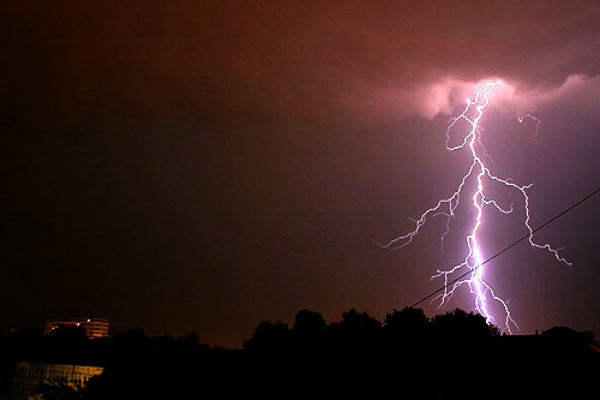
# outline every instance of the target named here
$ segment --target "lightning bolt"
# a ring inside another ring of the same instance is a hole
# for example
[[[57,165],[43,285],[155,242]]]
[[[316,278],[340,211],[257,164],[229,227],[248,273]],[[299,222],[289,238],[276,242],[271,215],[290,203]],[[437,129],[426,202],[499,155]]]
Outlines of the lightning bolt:
[[[512,316],[507,301],[496,294],[492,286],[485,278],[485,268],[480,245],[480,233],[484,222],[485,212],[489,207],[503,214],[513,213],[513,205],[503,208],[498,201],[487,196],[486,188],[492,185],[500,185],[507,190],[516,192],[523,201],[524,213],[524,225],[529,233],[528,240],[532,247],[545,250],[561,263],[571,266],[569,261],[559,255],[559,251],[548,244],[538,244],[534,239],[534,230],[531,225],[529,190],[533,184],[520,185],[509,179],[502,178],[492,173],[486,162],[488,158],[481,140],[481,120],[495,90],[503,83],[498,80],[483,82],[475,92],[473,98],[467,99],[465,107],[459,115],[450,119],[447,127],[445,147],[450,152],[467,151],[472,161],[466,172],[462,177],[455,191],[445,198],[441,199],[432,207],[424,211],[414,222],[414,230],[397,237],[386,243],[377,242],[381,247],[397,249],[409,245],[420,232],[422,228],[431,218],[442,217],[446,219],[445,230],[441,235],[442,249],[445,237],[450,233],[451,222],[455,217],[455,212],[463,199],[467,186],[474,186],[473,193],[469,199],[474,215],[471,227],[465,238],[466,254],[461,262],[447,269],[438,269],[431,279],[442,278],[444,283],[443,291],[433,299],[438,299],[440,307],[447,303],[461,286],[466,286],[473,297],[474,307],[491,325],[496,323],[491,310],[491,301],[499,304],[504,313],[504,327],[510,334],[514,328],[520,329]],[[526,114],[517,118],[521,123],[526,117],[536,121],[536,133],[541,121],[531,114]],[[456,275],[465,279],[452,279]]]
[[[541,120],[539,119],[535,116],[529,113],[527,113],[517,117],[517,119],[519,123],[523,123],[525,119],[532,119],[535,123],[536,127],[535,132],[533,136],[534,140],[537,136],[539,132],[539,128],[541,124]]]

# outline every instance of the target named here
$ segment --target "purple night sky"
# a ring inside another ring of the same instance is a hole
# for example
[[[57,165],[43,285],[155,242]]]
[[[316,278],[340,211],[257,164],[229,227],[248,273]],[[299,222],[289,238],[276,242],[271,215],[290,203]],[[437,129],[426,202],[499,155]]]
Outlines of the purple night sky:
[[[523,185],[534,183],[529,192],[532,227],[537,227],[600,187],[600,4],[596,1],[537,1],[517,2],[465,1],[397,2],[375,1],[104,1],[99,5],[63,0],[52,2],[9,1],[2,5],[2,150],[0,328],[40,325],[47,316],[88,314],[110,319],[114,333],[137,325],[150,334],[182,335],[195,329],[203,343],[238,348],[261,320],[291,322],[301,308],[321,312],[327,323],[339,321],[343,312],[355,307],[382,321],[386,313],[411,305],[444,283],[430,276],[465,256],[464,230],[472,213],[462,207],[441,250],[445,220],[434,217],[409,246],[392,251],[375,245],[411,231],[421,213],[455,190],[470,163],[467,153],[445,150],[445,134],[449,119],[462,111],[466,100],[483,80],[503,79],[481,122],[482,141],[493,173]],[[561,325],[600,335],[600,195],[596,195],[535,234],[536,241],[553,245],[574,265],[570,268],[524,241],[486,265],[486,279],[509,305],[523,335]],[[488,257],[524,235],[522,200],[514,194],[494,189],[493,197],[516,208],[509,216],[490,210],[480,244]],[[418,305],[430,316],[457,308],[473,311],[473,301],[465,287],[443,309],[429,300]],[[542,121],[538,127],[531,118],[518,121],[527,112]]]

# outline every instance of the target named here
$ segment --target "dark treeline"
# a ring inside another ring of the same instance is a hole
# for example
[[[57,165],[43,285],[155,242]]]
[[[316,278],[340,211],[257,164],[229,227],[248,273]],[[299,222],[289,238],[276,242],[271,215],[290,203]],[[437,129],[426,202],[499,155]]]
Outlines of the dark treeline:
[[[592,334],[581,333],[565,327],[555,327],[535,335],[502,335],[494,325],[489,325],[481,315],[458,309],[429,318],[418,308],[406,308],[387,313],[383,322],[353,309],[343,313],[340,321],[327,324],[320,313],[306,309],[297,312],[292,326],[282,322],[261,321],[240,349],[229,349],[201,344],[194,332],[177,338],[169,336],[148,337],[142,328],[133,328],[108,338],[88,340],[83,329],[63,327],[47,337],[32,328],[3,334],[0,338],[0,397],[9,398],[16,361],[99,365],[104,367],[104,373],[91,379],[86,386],[77,390],[56,385],[44,386],[44,399],[174,399],[227,398],[235,396],[258,396],[262,398],[306,397],[325,398],[390,396],[402,399],[461,399],[550,398],[581,399],[593,397],[600,377],[600,353]]]

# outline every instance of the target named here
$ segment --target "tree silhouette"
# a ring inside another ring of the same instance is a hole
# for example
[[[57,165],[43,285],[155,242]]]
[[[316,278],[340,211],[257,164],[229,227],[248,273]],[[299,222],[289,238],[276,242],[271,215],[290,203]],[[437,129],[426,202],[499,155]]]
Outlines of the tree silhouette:
[[[432,320],[432,325],[435,333],[438,339],[443,339],[447,342],[450,341],[456,344],[461,344],[485,341],[500,335],[499,329],[493,325],[488,323],[485,318],[480,314],[472,312],[467,312],[458,308],[447,313],[434,316]]]
[[[48,359],[48,361],[62,363],[73,363],[78,359],[85,357],[87,353],[89,342],[86,331],[83,327],[62,325],[50,332],[48,336],[44,338],[46,343],[46,353],[43,357]]]
[[[381,344],[380,337],[381,322],[372,317],[366,312],[358,313],[354,307],[342,314],[342,318],[339,322],[330,324],[327,329],[326,333],[328,350],[340,369],[353,374],[355,373],[365,365],[372,364],[378,356]]]
[[[355,308],[351,308],[351,309],[343,313],[341,321],[337,323],[331,324],[330,329],[342,332],[346,335],[352,336],[353,335],[363,335],[367,336],[376,331],[381,327],[381,322],[372,317],[366,312],[358,313]]]
[[[321,314],[307,309],[303,309],[296,314],[293,327],[294,350],[300,355],[307,357],[314,357],[315,353],[322,352],[322,348],[324,341],[325,333],[327,326],[325,321]]]
[[[303,337],[317,337],[322,336],[325,331],[326,323],[324,319],[320,313],[306,309],[302,309],[296,314],[293,329],[296,334]]]
[[[287,324],[280,321],[276,322],[262,321],[257,326],[251,338],[243,343],[243,349],[249,352],[267,355],[279,355],[287,352],[288,348],[289,350],[291,334]]]
[[[426,335],[430,329],[430,321],[427,317],[422,309],[413,308],[409,307],[405,307],[400,311],[394,309],[391,313],[387,313],[385,318],[383,328],[390,334],[405,339],[409,338],[414,339]]]
[[[233,350],[199,344],[196,331],[177,338],[166,336],[150,337],[138,326],[109,338],[88,340],[73,329],[60,330],[49,336],[8,334],[0,335],[0,349],[6,360],[0,377],[10,373],[17,360],[43,361],[68,359],[73,364],[103,365],[104,373],[91,378],[83,389],[50,382],[43,389],[44,399],[116,400],[121,399],[194,398],[217,393],[224,398],[257,396],[267,398],[293,393],[299,397],[376,397],[393,396],[420,399],[500,399],[509,394],[522,394],[530,398],[553,398],[564,393],[583,395],[564,398],[581,398],[592,389],[600,376],[600,356],[593,337],[564,327],[554,328],[537,335],[503,335],[481,315],[456,309],[429,319],[421,309],[407,307],[387,313],[382,323],[368,314],[352,308],[342,313],[340,320],[327,325],[321,313],[304,308],[296,313],[292,330],[284,322],[261,321],[242,348]],[[72,351],[79,340],[94,351]],[[8,394],[10,388],[4,385],[1,393]]]

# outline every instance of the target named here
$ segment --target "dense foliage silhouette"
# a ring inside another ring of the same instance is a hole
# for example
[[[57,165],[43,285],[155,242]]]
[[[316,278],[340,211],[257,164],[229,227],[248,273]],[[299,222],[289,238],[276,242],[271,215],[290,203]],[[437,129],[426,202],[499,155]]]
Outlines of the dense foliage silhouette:
[[[136,327],[108,338],[88,340],[80,331],[63,329],[46,336],[32,329],[6,333],[0,337],[0,351],[3,356],[0,374],[0,397],[9,398],[15,362],[20,361],[99,365],[105,367],[102,374],[92,378],[85,387],[68,387],[49,383],[42,388],[45,400],[68,399],[167,399],[213,397],[258,396],[262,398],[303,397],[389,396],[414,399],[439,399],[574,398],[593,389],[600,376],[600,353],[593,336],[564,327],[556,327],[537,335],[503,335],[481,315],[456,309],[429,319],[421,309],[407,307],[387,313],[383,322],[353,308],[343,313],[339,321],[327,324],[320,313],[308,309],[298,310],[291,328],[282,321],[260,321],[252,334],[238,350],[201,344],[195,331],[178,338],[167,336],[148,337],[142,328]]]

